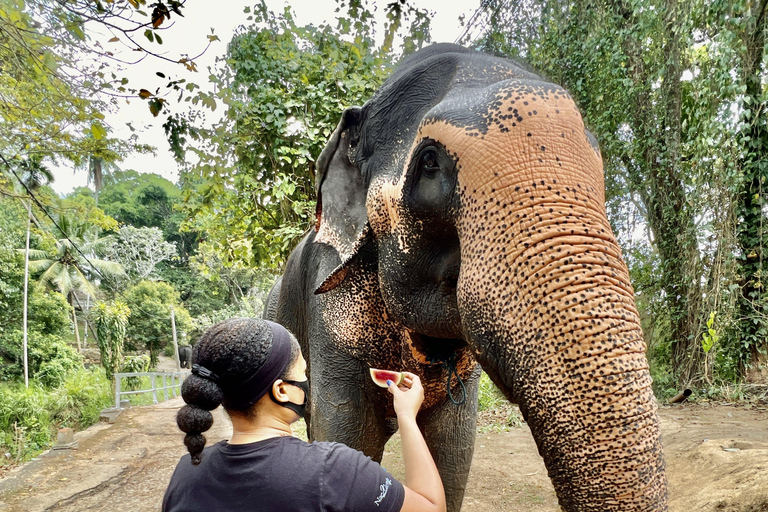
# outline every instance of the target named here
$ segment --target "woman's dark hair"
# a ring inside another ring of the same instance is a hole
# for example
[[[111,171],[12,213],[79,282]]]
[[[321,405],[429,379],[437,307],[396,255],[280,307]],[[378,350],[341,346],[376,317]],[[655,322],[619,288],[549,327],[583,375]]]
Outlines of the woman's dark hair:
[[[224,398],[224,389],[231,389],[244,382],[264,365],[272,345],[272,331],[269,325],[261,319],[237,318],[223,321],[209,328],[193,348],[192,363],[202,366],[219,377],[216,381],[194,374],[189,375],[182,385],[182,396],[187,405],[181,408],[177,414],[177,426],[186,433],[184,442],[191,456],[192,464],[196,465],[200,463],[207,438],[201,434],[211,428],[213,421],[212,411],[219,406]],[[292,343],[290,361],[281,378],[288,378],[288,374],[298,358],[301,351],[295,339],[291,334]],[[255,403],[242,410],[227,410],[252,417],[255,407]]]

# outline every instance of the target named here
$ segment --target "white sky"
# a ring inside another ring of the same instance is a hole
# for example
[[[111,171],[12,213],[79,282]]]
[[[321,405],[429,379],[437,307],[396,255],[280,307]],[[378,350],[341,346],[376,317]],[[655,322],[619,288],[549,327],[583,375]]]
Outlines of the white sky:
[[[254,0],[219,0],[213,3],[202,0],[188,0],[183,11],[184,19],[172,14],[171,21],[178,23],[162,33],[164,44],[150,46],[156,51],[165,50],[169,57],[176,58],[184,52],[194,56],[204,48],[212,28],[221,41],[214,42],[204,56],[197,60],[198,73],[191,73],[151,58],[129,68],[125,73],[131,80],[130,86],[152,90],[165,84],[153,74],[161,69],[177,78],[185,78],[202,86],[207,82],[208,68],[225,52],[227,43],[238,26],[248,23],[242,8],[255,4]],[[139,131],[139,142],[156,147],[156,154],[131,154],[118,164],[120,168],[159,174],[175,182],[178,177],[178,167],[169,150],[162,127],[165,116],[152,117],[145,101],[135,97],[128,102],[121,100],[117,112],[107,115],[106,121],[112,128],[111,136],[127,136],[131,133],[125,124],[129,122]],[[431,23],[433,42],[453,42],[462,32],[458,19],[464,13],[468,19],[477,7],[478,1],[442,0],[416,0],[412,3],[435,13]],[[336,0],[267,0],[269,8],[279,14],[285,5],[292,5],[297,25],[333,23]],[[74,173],[72,167],[64,164],[54,170],[55,180],[52,186],[57,193],[64,194],[86,184],[87,173],[83,170]],[[393,0],[377,0],[377,33],[384,30],[383,6]],[[119,47],[121,43],[103,44],[110,50]],[[136,58],[128,53],[125,58]],[[105,40],[113,35],[107,34]]]

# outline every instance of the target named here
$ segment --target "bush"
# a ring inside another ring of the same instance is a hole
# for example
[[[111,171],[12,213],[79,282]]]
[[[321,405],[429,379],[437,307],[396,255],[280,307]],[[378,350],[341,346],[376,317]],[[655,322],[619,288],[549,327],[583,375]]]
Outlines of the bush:
[[[0,451],[10,453],[12,458],[18,461],[45,448],[50,442],[52,438],[51,420],[48,410],[48,404],[47,395],[42,388],[35,386],[26,389],[20,385],[6,388],[0,388]]]
[[[59,336],[51,334],[44,334],[37,331],[29,331],[28,336],[28,353],[29,375],[30,379],[38,379],[45,385],[55,387],[62,383],[67,374],[82,367],[82,356]],[[13,330],[3,337],[1,349],[5,363],[0,365],[0,379],[4,380],[19,379],[23,376],[23,362],[22,358],[23,332],[19,330]]]
[[[109,406],[113,399],[111,384],[101,369],[86,370],[80,369],[69,374],[58,387],[51,388],[35,383],[25,389],[22,384],[0,385],[0,454],[7,453],[11,456],[4,459],[17,462],[28,459],[51,444],[58,429],[64,427],[83,429],[98,421],[101,409]]]
[[[68,374],[83,367],[82,356],[71,346],[58,336],[44,336],[37,333],[30,333],[29,342],[29,357],[30,376],[39,379],[44,386],[55,387],[61,385]]]
[[[51,395],[51,404],[52,418],[56,428],[69,427],[78,430],[84,429],[99,421],[101,410],[112,405],[114,398],[113,385],[106,376],[103,368],[93,368],[89,370],[81,370],[70,375]]]
[[[41,365],[52,360],[63,358],[61,364],[52,366],[59,366],[66,371],[75,367],[73,361],[81,362],[78,354],[63,341],[70,334],[71,326],[69,314],[71,310],[63,296],[57,292],[45,293],[40,287],[31,286],[29,299],[28,350],[30,377],[41,371]],[[23,336],[21,316],[21,302],[12,305],[13,311],[0,312],[0,320],[5,320],[0,331],[0,381],[15,380],[23,376],[23,358],[22,354]],[[45,374],[53,375],[57,373],[53,368],[43,368]],[[56,385],[55,381],[47,384]],[[11,319],[10,312],[15,314]]]
[[[150,371],[150,357],[145,354],[144,355],[134,356],[126,356],[120,369],[120,373],[138,373]],[[127,377],[122,381],[126,390],[136,390],[140,388],[141,384],[140,377]]]
[[[47,334],[65,337],[72,333],[71,308],[64,296],[57,292],[45,292],[42,287],[34,283],[30,283],[30,291],[28,311],[29,329],[43,334]]]

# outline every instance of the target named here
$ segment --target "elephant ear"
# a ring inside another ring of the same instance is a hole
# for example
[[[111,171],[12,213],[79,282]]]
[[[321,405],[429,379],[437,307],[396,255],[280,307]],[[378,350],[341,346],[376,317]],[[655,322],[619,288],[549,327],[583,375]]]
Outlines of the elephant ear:
[[[315,243],[322,243],[332,246],[338,254],[341,262],[323,281],[321,285],[315,290],[315,294],[325,293],[336,287],[345,279],[349,263],[365,242],[369,229],[368,219],[365,201],[367,192],[362,174],[351,158],[354,136],[358,129],[361,116],[361,108],[356,107],[345,110],[339,123],[317,161],[316,191],[317,195]]]

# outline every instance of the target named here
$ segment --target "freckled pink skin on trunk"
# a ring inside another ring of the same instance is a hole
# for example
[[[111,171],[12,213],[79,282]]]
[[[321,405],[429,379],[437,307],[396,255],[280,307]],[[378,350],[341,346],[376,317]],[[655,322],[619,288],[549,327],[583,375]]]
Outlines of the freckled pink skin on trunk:
[[[458,158],[458,191],[461,204],[456,221],[461,247],[461,269],[457,292],[463,327],[479,362],[510,400],[519,403],[534,435],[562,505],[568,511],[667,511],[667,484],[661,447],[656,402],[652,392],[643,336],[626,265],[606,217],[602,163],[599,151],[588,142],[580,115],[569,95],[560,88],[521,87],[519,81],[498,92],[497,101],[488,108],[491,121],[485,133],[441,120],[424,121],[414,145],[427,136],[441,143]]]

